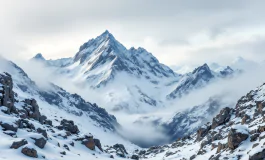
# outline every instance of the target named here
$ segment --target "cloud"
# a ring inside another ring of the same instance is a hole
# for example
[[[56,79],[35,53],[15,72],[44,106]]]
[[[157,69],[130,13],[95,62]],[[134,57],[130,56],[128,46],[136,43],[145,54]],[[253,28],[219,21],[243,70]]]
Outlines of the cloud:
[[[149,0],[143,1],[139,0],[131,1],[116,0],[112,1],[104,0],[95,1],[77,0],[73,2],[69,0],[48,1],[34,1],[28,0],[22,1],[17,0],[13,1],[0,1],[0,21],[1,29],[0,52],[14,58],[18,57],[23,58],[30,58],[35,54],[41,52],[48,58],[72,57],[78,50],[79,46],[89,39],[97,36],[107,29],[111,31],[118,40],[128,48],[142,46],[155,55],[162,62],[168,65],[181,65],[190,63],[198,65],[198,63],[214,61],[221,63],[226,62],[241,54],[241,49],[235,47],[233,50],[225,50],[236,42],[241,43],[241,39],[250,39],[254,36],[262,37],[256,43],[260,40],[265,37],[264,32],[265,18],[262,16],[265,12],[263,8],[265,2],[261,0],[253,2],[245,0],[237,0],[233,1],[227,0],[215,2],[210,0],[190,1],[170,0],[166,2],[162,2],[158,0]],[[247,54],[247,56],[253,59],[258,56],[263,58],[258,47],[255,51]],[[214,43],[220,43],[222,46],[215,46]],[[198,60],[192,57],[200,57]]]

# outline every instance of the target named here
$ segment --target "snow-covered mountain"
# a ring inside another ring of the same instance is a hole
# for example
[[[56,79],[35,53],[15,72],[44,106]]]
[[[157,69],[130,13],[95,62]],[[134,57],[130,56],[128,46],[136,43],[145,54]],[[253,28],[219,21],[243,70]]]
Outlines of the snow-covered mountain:
[[[66,77],[83,89],[85,88],[100,96],[96,101],[100,106],[104,106],[108,111],[124,111],[130,113],[145,113],[156,108],[166,107],[168,99],[180,98],[188,94],[194,90],[201,88],[213,81],[219,78],[223,78],[233,74],[233,70],[229,67],[223,69],[215,72],[210,69],[207,64],[199,67],[192,72],[182,75],[176,73],[166,65],[162,64],[150,53],[143,48],[134,48],[126,49],[110,32],[106,31],[94,39],[92,39],[80,46],[79,50],[73,58],[54,60],[45,60],[42,55],[38,54],[33,58],[40,62],[44,63],[49,66],[59,66],[57,70],[56,74],[60,74]],[[85,98],[86,93],[82,94]],[[57,65],[58,60],[60,65]]]
[[[151,83],[159,83],[159,78],[176,77],[177,75],[170,68],[160,63],[153,55],[142,48],[138,48],[136,49],[132,47],[128,50],[119,42],[115,39],[113,35],[107,31],[101,34],[101,35],[94,39],[92,39],[80,46],[78,53],[73,57],[73,61],[68,66],[64,68],[62,72],[67,73],[68,76],[73,77],[77,80],[82,81],[86,81],[86,83],[93,87],[100,87],[105,85],[114,79],[119,72],[124,72],[133,77],[140,77],[148,79]]]
[[[41,53],[39,53],[35,55],[32,59],[33,60],[44,63],[46,65],[50,67],[63,67],[68,65],[72,62],[72,58],[63,58],[54,60],[50,59],[51,60],[46,60]]]
[[[167,141],[170,142],[174,142],[176,139],[184,137],[194,133],[195,132],[203,125],[205,124],[213,118],[213,115],[217,114],[221,109],[226,107],[230,107],[234,104],[230,103],[224,101],[222,96],[216,96],[210,98],[205,102],[203,104],[192,107],[190,107],[181,111],[179,111],[170,116],[163,117],[157,116],[159,115],[153,116],[145,116],[141,117],[134,122],[135,123],[140,125],[143,124],[145,125],[148,124],[156,126],[157,130],[157,131],[162,130],[168,138]]]
[[[176,84],[177,84],[175,88],[171,93],[167,95],[167,99],[173,99],[180,98],[188,94],[194,90],[202,88],[214,81],[216,81],[221,78],[225,78],[233,75],[234,73],[233,69],[230,67],[225,68],[222,70],[215,72],[211,70],[207,64],[205,64],[197,68],[192,72],[184,75],[182,77]]]
[[[49,84],[49,87],[45,89],[38,87],[19,66],[12,62],[1,58],[0,61],[0,103],[1,107],[0,120],[0,134],[2,138],[0,145],[2,152],[6,152],[1,157],[5,159],[27,159],[31,158],[46,159],[92,159],[110,159],[114,157],[117,159],[124,159],[120,157],[134,157],[137,155],[132,155],[134,149],[139,148],[117,134],[116,129],[119,125],[115,117],[107,113],[105,109],[99,107],[95,104],[87,102],[78,95],[69,93],[54,84]],[[126,150],[122,144],[126,145]]]
[[[144,158],[153,160],[162,159],[186,159],[203,160],[207,159],[212,160],[218,160],[225,159],[230,160],[235,159],[263,160],[265,156],[264,144],[265,140],[264,131],[264,116],[265,86],[264,84],[253,90],[238,100],[238,101],[234,108],[227,107],[222,109],[212,120],[211,122],[201,126],[196,133],[180,138],[171,144],[160,146],[156,146],[139,152],[139,155]]]
[[[77,84],[83,88],[86,87],[95,91],[100,95],[100,101],[96,101],[102,106],[106,106],[108,110],[116,111],[123,110],[131,113],[144,112],[156,107],[163,106],[162,100],[166,97],[162,90],[166,90],[165,85],[173,81],[178,80],[180,76],[174,72],[168,67],[162,64],[149,52],[142,48],[134,48],[126,49],[121,43],[116,40],[112,34],[106,31],[94,39],[92,39],[80,46],[79,50],[74,57],[69,59],[51,60],[45,61],[42,55],[38,54],[32,59],[50,66],[58,66],[56,62],[60,61],[63,65],[59,65],[56,74],[60,74],[72,80],[74,84]]]

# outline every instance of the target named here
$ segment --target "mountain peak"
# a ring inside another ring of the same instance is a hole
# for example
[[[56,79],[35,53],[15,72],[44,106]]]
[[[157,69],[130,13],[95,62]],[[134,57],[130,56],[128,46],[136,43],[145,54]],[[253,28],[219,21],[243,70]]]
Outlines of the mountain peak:
[[[102,38],[106,39],[107,38],[114,40],[115,40],[114,36],[107,30],[106,30],[99,36],[98,37],[98,38]]]
[[[46,60],[41,53],[39,53],[35,55],[32,59],[37,60]]]
[[[193,74],[199,72],[203,72],[201,71],[206,72],[211,72],[210,68],[209,68],[208,64],[204,63],[206,64],[202,64],[204,65],[198,67],[192,72]]]

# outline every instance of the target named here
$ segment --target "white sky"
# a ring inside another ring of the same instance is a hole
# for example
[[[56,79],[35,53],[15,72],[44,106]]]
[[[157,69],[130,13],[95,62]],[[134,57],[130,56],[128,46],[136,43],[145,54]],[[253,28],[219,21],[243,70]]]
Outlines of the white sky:
[[[170,0],[166,1],[158,0],[96,0],[47,0],[43,1],[29,0],[0,0],[0,54],[12,58],[29,58],[40,52],[47,58],[58,58],[74,56],[82,44],[90,39],[99,35],[107,29],[114,35],[114,37],[128,48],[132,46],[137,47],[143,47],[152,53],[163,63],[170,65],[193,65],[205,63],[216,62],[225,64],[230,62],[234,59],[239,56],[252,60],[259,61],[265,60],[265,13],[264,7],[265,1],[261,0],[250,1],[248,0],[225,0],[221,1],[205,0]]]

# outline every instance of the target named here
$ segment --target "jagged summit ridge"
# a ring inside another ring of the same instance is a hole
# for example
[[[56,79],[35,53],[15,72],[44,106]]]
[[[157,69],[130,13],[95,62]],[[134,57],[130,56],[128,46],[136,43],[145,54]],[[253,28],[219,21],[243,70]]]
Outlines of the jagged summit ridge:
[[[63,67],[62,73],[67,73],[68,76],[73,77],[79,77],[83,80],[85,79],[93,87],[100,87],[106,85],[107,83],[115,78],[117,74],[124,73],[137,78],[144,78],[149,80],[152,82],[157,82],[161,78],[175,77],[178,75],[173,72],[170,68],[160,63],[151,53],[140,47],[136,49],[133,47],[127,50],[119,41],[107,30],[97,37],[90,40],[80,46],[79,50],[72,59],[72,61]]]
[[[33,59],[38,60],[45,60],[45,59],[41,53],[37,53],[33,58]]]

